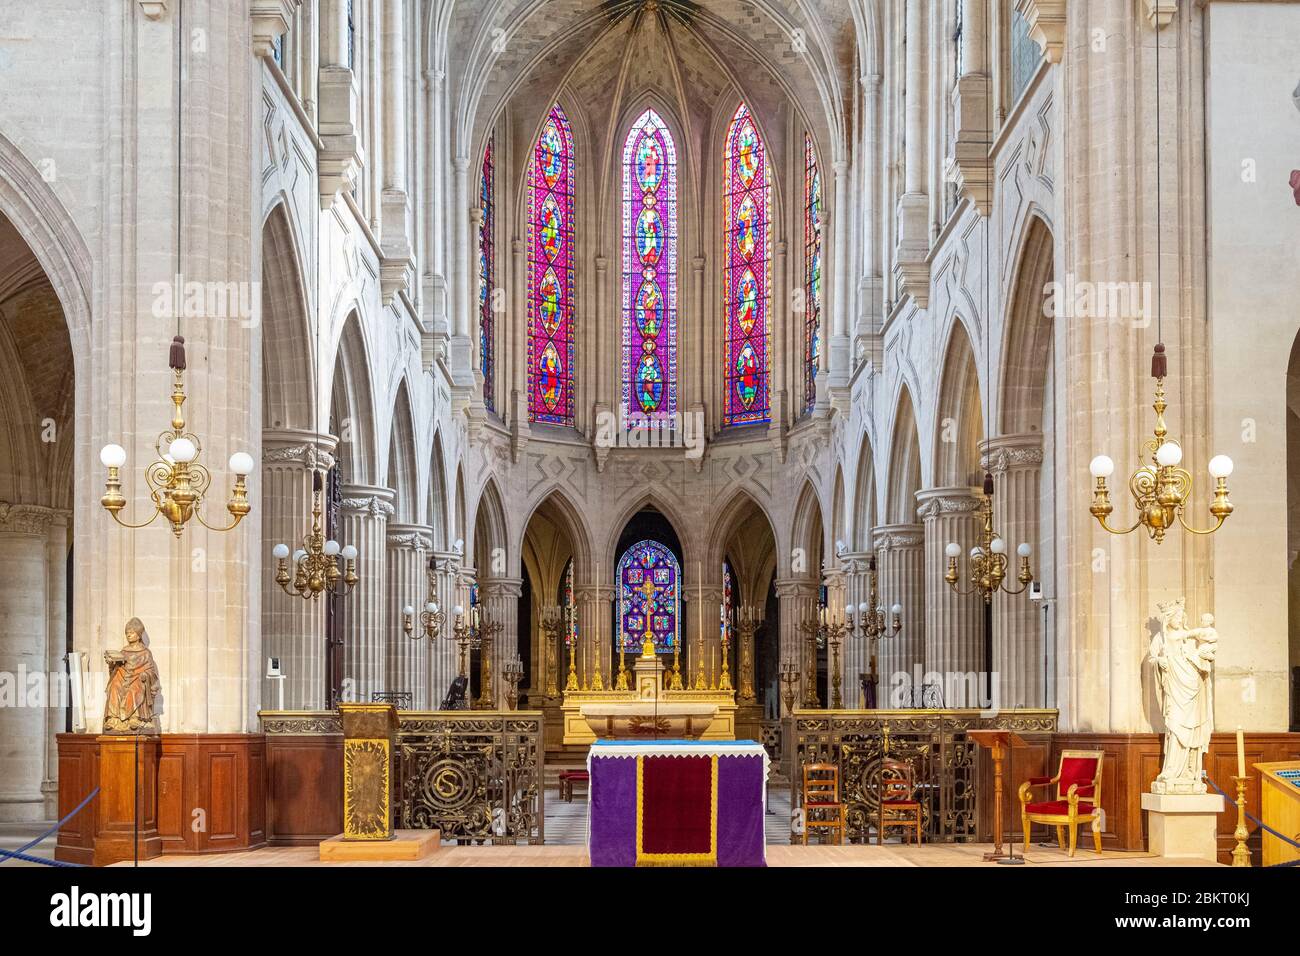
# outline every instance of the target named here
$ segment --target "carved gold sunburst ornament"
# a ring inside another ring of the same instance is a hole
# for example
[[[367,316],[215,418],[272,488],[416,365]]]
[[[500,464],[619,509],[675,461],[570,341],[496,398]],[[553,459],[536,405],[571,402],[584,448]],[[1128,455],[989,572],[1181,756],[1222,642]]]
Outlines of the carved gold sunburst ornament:
[[[345,778],[344,797],[345,839],[386,839],[391,835],[389,827],[389,750],[386,742],[378,740],[347,741],[344,772]]]

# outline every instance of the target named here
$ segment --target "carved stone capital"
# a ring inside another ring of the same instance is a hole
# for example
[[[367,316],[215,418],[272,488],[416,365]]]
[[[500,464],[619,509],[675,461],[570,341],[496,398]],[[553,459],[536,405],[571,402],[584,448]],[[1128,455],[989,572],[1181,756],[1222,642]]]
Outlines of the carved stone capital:
[[[343,496],[340,502],[340,508],[355,515],[364,515],[374,518],[381,518],[388,520],[396,512],[391,502],[395,493],[387,489],[350,485],[343,488]]]
[[[924,529],[922,524],[897,524],[877,527],[875,531],[874,543],[877,550],[886,551],[921,550],[924,546]]]
[[[310,436],[306,434],[266,431],[263,435],[263,451],[261,456],[263,465],[288,464],[300,465],[307,471],[328,470],[334,466],[335,460],[331,452],[335,443],[333,436]]]
[[[42,536],[46,534],[57,513],[54,509],[37,505],[16,504],[0,501],[0,532],[36,535]]]
[[[961,517],[977,513],[980,508],[980,499],[971,491],[959,488],[945,488],[922,491],[917,493],[918,506],[917,511],[918,518],[927,521],[943,516]]]
[[[388,548],[402,548],[425,552],[432,550],[432,530],[425,526],[405,524],[390,524],[387,529],[386,540]]]
[[[1001,436],[986,443],[981,455],[981,466],[995,475],[1003,474],[1010,470],[1020,468],[1041,467],[1044,459],[1041,434]]]

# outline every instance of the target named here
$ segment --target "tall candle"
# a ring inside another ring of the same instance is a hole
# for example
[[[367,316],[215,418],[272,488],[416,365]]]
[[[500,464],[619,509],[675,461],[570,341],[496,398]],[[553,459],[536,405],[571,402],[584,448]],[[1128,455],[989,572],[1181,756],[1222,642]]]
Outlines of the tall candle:
[[[1245,768],[1244,739],[1243,729],[1239,726],[1237,730],[1238,777],[1243,779],[1246,775]]]

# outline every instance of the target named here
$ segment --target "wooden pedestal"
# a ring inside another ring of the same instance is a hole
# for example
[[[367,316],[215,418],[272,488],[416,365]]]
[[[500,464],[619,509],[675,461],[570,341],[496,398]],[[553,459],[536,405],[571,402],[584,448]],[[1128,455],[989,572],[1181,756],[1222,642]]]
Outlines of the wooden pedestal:
[[[150,859],[162,855],[162,841],[158,827],[157,799],[161,738],[157,736],[104,735],[97,738],[99,748],[98,771],[100,792],[95,802],[97,810],[93,858],[94,866],[104,866],[123,861]]]
[[[366,841],[348,840],[341,834],[319,843],[319,860],[324,861],[412,861],[421,859],[440,846],[440,832],[436,830],[396,830],[392,839],[384,841]]]

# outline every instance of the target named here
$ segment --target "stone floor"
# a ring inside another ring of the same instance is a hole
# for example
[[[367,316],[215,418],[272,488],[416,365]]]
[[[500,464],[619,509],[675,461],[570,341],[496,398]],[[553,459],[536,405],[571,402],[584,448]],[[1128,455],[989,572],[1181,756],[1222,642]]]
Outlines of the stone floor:
[[[15,851],[53,827],[53,821],[47,822],[16,824],[0,824],[0,850]],[[28,855],[49,860],[53,858],[57,836],[52,835],[24,852]],[[42,864],[2,857],[0,861],[0,867],[38,866]]]

